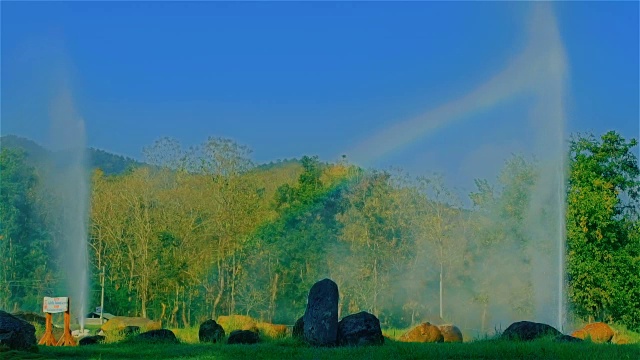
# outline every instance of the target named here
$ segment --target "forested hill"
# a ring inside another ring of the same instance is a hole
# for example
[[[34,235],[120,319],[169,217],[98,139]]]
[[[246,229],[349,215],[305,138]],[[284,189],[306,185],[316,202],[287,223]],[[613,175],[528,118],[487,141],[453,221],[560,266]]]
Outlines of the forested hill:
[[[87,153],[91,169],[101,169],[105,174],[112,175],[121,174],[128,169],[141,166],[143,163],[130,158],[108,152],[103,150],[92,148],[88,148]],[[35,166],[43,163],[51,156],[52,152],[33,141],[29,139],[20,137],[13,135],[0,136],[0,147],[5,148],[17,148],[21,149],[25,152],[27,162]]]

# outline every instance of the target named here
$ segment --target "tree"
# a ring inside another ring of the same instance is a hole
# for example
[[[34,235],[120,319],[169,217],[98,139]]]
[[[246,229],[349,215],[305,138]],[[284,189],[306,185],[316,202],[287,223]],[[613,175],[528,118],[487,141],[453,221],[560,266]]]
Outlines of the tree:
[[[344,198],[344,210],[336,216],[340,224],[340,241],[348,246],[348,251],[341,260],[349,265],[345,293],[350,294],[349,313],[365,309],[380,317],[385,306],[393,302],[392,289],[396,277],[405,272],[401,271],[409,260],[414,237],[412,226],[412,204],[411,195],[401,183],[400,179],[395,179],[387,172],[373,172],[363,174],[346,192]]]
[[[444,320],[444,280],[453,278],[451,273],[456,268],[460,269],[465,247],[462,237],[457,236],[456,229],[461,223],[461,205],[455,195],[447,189],[442,175],[437,175],[432,178],[418,178],[418,187],[421,197],[421,208],[419,225],[422,231],[421,247],[423,251],[434,246],[431,252],[436,254],[437,264],[436,270],[439,274],[439,317]]]
[[[569,295],[577,315],[601,320],[620,321],[632,328],[640,329],[640,247],[637,233],[640,180],[637,158],[631,150],[638,144],[634,138],[628,141],[612,130],[597,140],[593,135],[573,137],[570,144],[570,172],[568,193],[567,228]]]
[[[527,162],[522,156],[515,155],[507,160],[495,186],[484,180],[476,180],[477,191],[469,195],[475,207],[470,220],[474,229],[473,240],[469,244],[469,270],[473,281],[469,283],[475,292],[471,301],[481,307],[481,329],[486,332],[490,315],[489,310],[499,308],[503,314],[509,313],[511,317],[530,316],[533,310],[533,281],[535,277],[531,258],[540,244],[531,241],[532,228],[531,219],[541,215],[532,213],[531,202],[538,176],[536,165]],[[507,271],[507,269],[517,269],[517,271]]]
[[[0,176],[2,180],[0,191],[0,308],[15,311],[22,309],[36,310],[40,303],[40,299],[53,285],[53,270],[48,259],[51,243],[37,203],[38,181],[34,168],[25,164],[25,154],[21,151],[3,148],[0,153]]]

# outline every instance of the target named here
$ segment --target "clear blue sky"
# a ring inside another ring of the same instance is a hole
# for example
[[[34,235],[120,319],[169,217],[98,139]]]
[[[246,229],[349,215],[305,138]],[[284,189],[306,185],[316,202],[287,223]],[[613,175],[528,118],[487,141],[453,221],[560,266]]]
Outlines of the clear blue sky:
[[[526,20],[532,4],[516,2],[412,2],[408,3],[288,2],[231,3],[127,2],[1,2],[2,99],[1,134],[15,134],[49,144],[49,105],[63,78],[71,85],[76,106],[86,123],[88,145],[141,159],[141,149],[163,135],[175,137],[187,146],[203,142],[208,136],[229,137],[253,149],[256,162],[318,154],[323,160],[332,160],[372,134],[466,94],[499,71],[526,41]],[[600,134],[613,128],[627,137],[639,137],[639,2],[561,2],[553,5],[568,64],[566,107],[568,132],[589,131]],[[397,165],[415,174],[447,168],[448,154],[455,158],[458,144],[473,143],[488,151],[522,151],[522,130],[517,119],[526,118],[528,103],[516,98],[486,112],[445,127],[441,132],[409,144],[399,153],[374,166]],[[457,154],[456,163],[474,162],[468,154]],[[488,127],[495,128],[490,135],[481,132]],[[496,142],[503,144],[499,150],[490,148]]]

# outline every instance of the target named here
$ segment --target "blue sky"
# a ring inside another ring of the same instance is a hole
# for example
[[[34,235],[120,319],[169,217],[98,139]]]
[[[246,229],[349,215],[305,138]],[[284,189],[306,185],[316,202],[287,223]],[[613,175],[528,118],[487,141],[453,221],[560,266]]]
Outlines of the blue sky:
[[[460,97],[487,81],[526,46],[526,24],[532,3],[508,2],[370,2],[264,2],[254,3],[192,2],[117,2],[20,3],[1,2],[2,95],[1,134],[16,134],[50,144],[49,108],[56,92],[66,83],[71,87],[76,110],[84,118],[88,145],[141,159],[142,148],[162,136],[173,136],[187,146],[200,143],[210,136],[229,137],[252,148],[257,162],[319,154],[323,160],[334,160],[357,144],[367,144],[372,135]],[[626,137],[639,137],[639,2],[564,2],[552,4],[568,65],[565,102],[567,132],[617,130]],[[431,134],[403,145],[392,155],[372,161],[372,166],[398,166],[415,174],[459,169],[482,160],[476,156],[483,151],[502,155],[529,149],[523,119],[530,116],[532,105],[526,97],[514,96],[485,111],[474,113]]]

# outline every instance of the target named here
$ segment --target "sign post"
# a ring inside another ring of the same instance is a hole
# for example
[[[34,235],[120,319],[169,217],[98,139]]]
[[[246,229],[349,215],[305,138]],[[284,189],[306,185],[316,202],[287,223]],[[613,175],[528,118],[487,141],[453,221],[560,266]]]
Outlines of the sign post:
[[[54,335],[53,337],[52,322],[52,314],[50,313],[45,313],[46,322],[45,327],[45,332],[43,336],[40,340],[38,344],[39,345],[51,346],[55,346],[56,345],[56,341]]]
[[[70,331],[70,299],[67,297],[44,297],[43,306],[43,311],[46,315],[46,320],[45,333],[39,342],[39,345],[56,346],[75,346],[77,345]],[[53,334],[52,313],[59,313],[64,312],[64,332],[61,338],[56,342]]]

